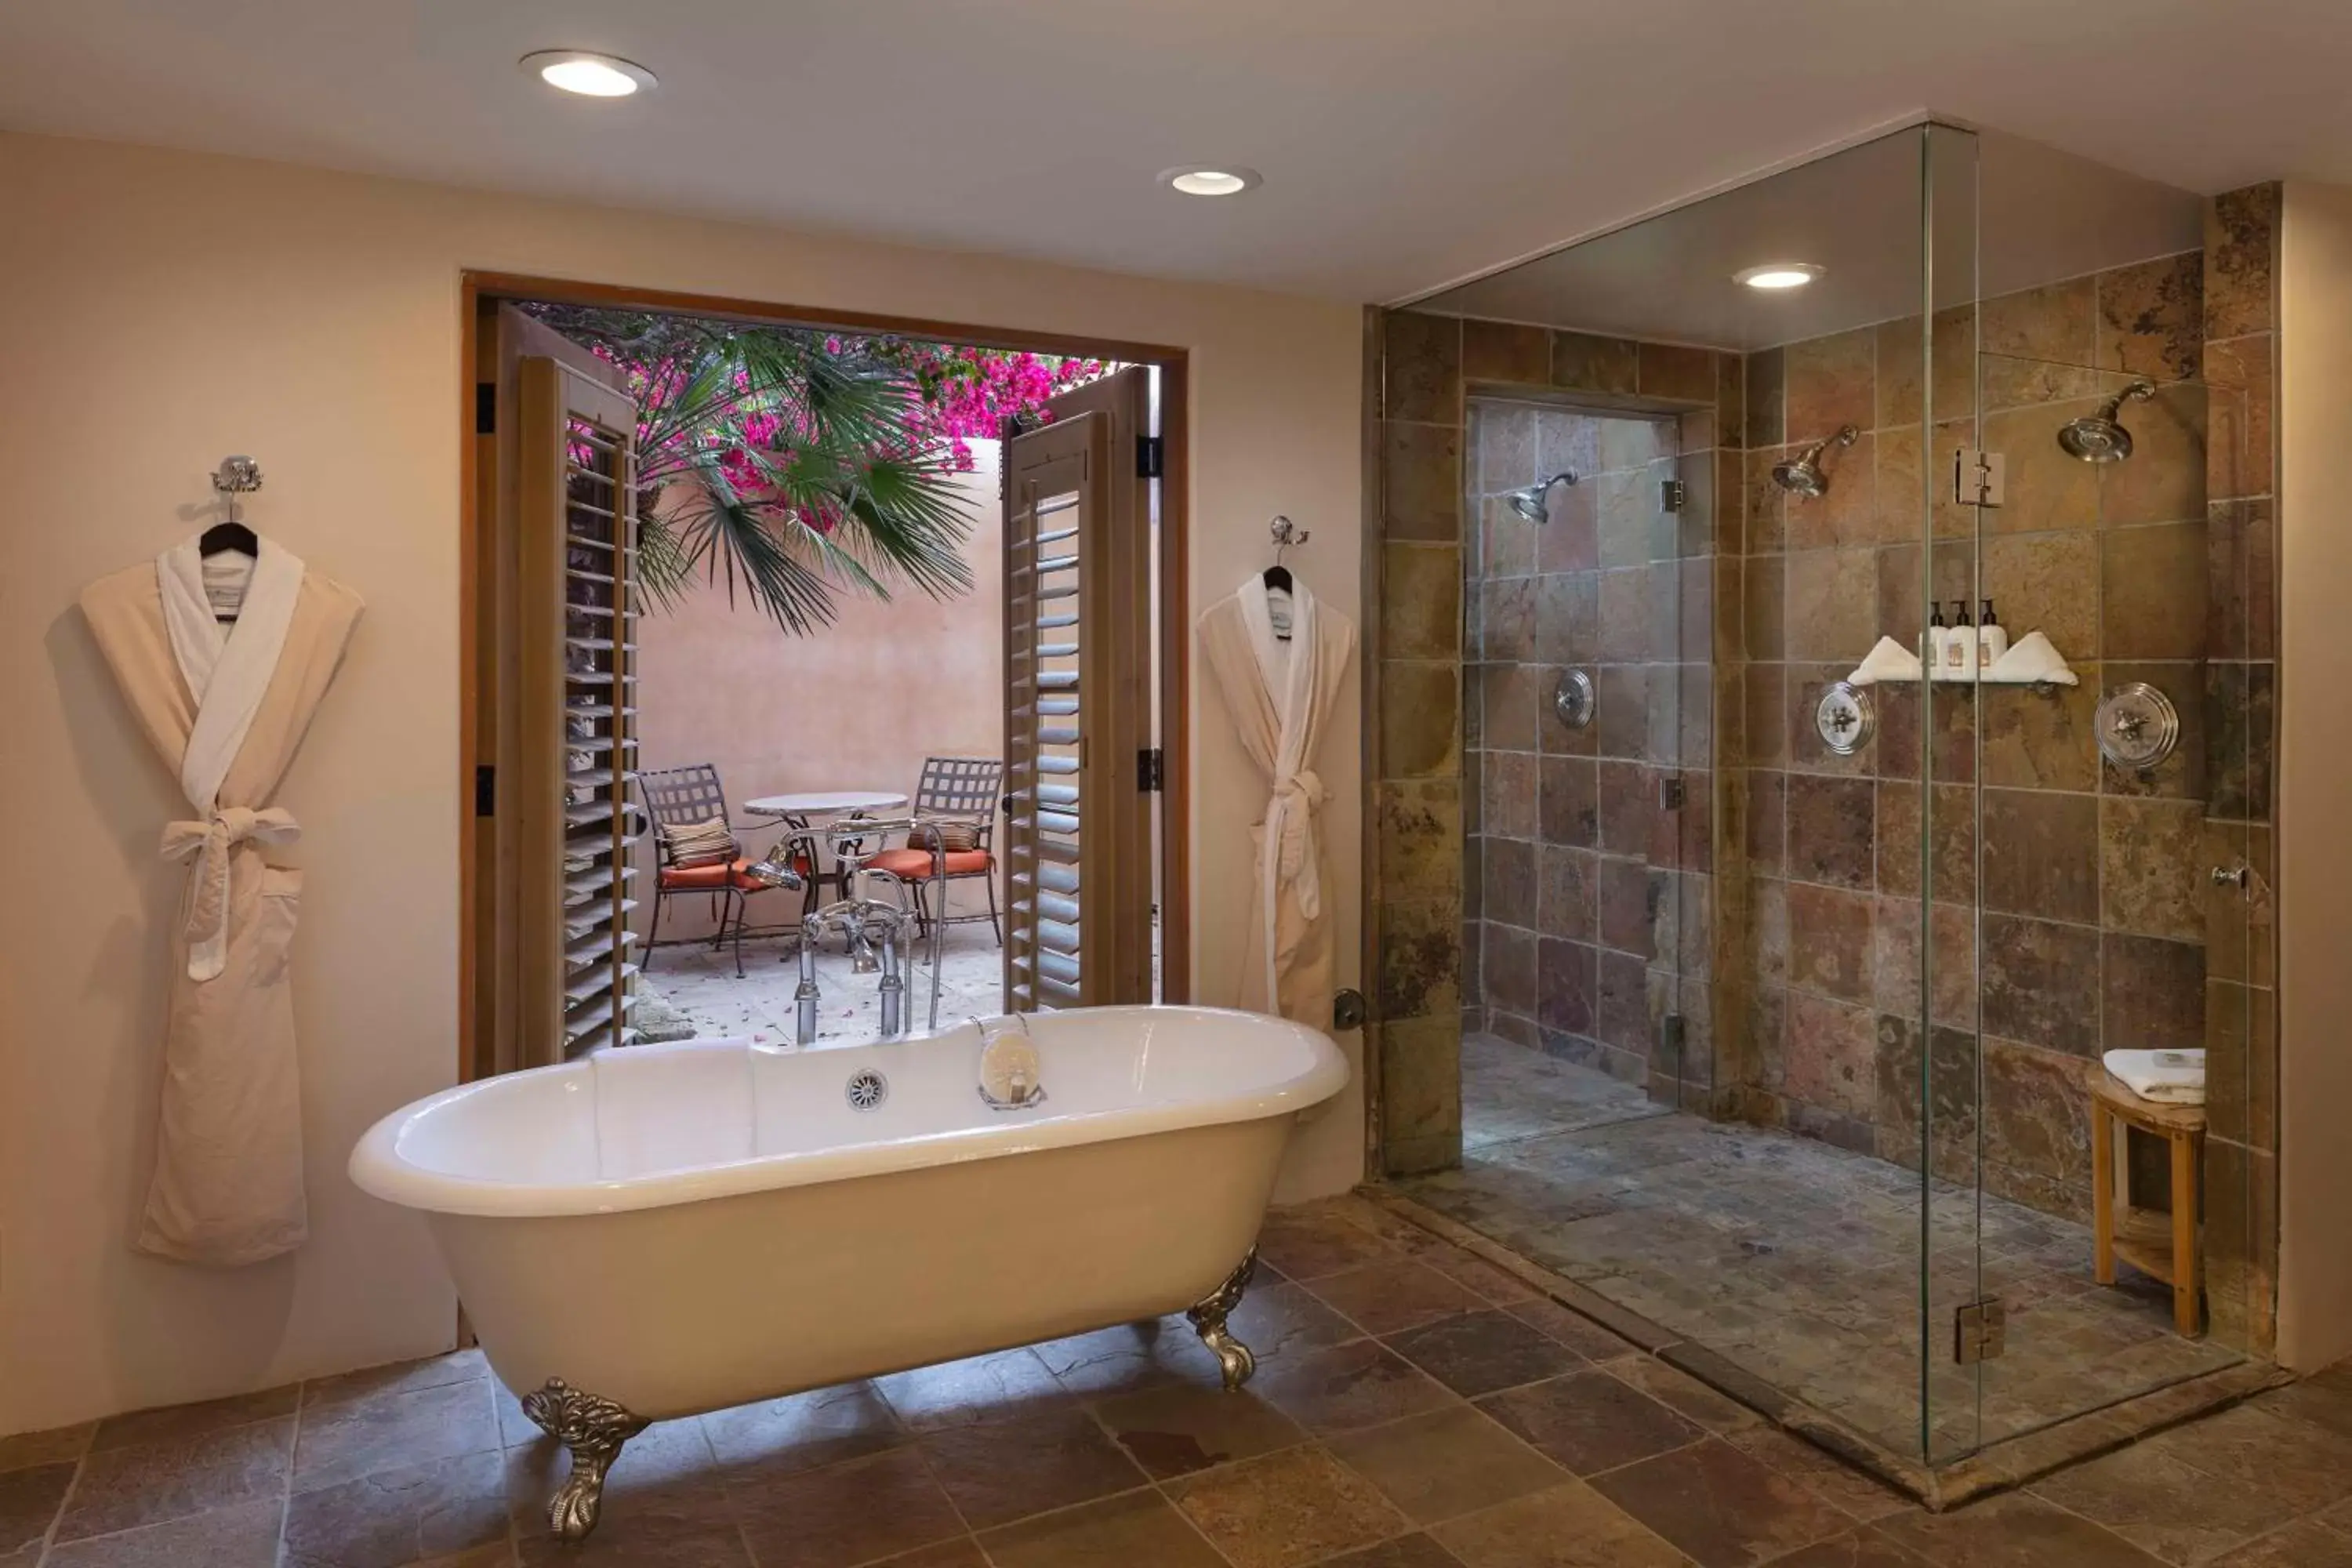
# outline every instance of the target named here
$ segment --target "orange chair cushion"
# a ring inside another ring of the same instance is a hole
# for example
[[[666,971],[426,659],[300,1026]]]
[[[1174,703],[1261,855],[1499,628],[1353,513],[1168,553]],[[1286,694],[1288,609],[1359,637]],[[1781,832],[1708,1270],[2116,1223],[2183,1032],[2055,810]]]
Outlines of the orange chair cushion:
[[[907,881],[929,880],[935,861],[931,850],[919,847],[904,847],[881,852],[862,863],[866,868],[887,871]],[[992,861],[989,851],[978,849],[945,852],[944,869],[949,877],[982,874],[991,869]]]
[[[770,885],[749,876],[750,858],[739,858],[730,863],[715,863],[688,868],[667,867],[659,869],[658,885],[663,891],[714,891],[732,888],[748,892],[762,890]],[[794,869],[805,878],[809,873],[809,864],[805,856],[795,858]]]

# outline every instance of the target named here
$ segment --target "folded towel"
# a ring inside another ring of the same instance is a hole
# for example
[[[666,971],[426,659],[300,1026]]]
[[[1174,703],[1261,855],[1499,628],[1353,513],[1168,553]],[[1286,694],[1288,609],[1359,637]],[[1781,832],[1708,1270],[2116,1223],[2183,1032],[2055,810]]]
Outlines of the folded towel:
[[[1888,637],[1881,637],[1860,665],[1847,679],[1850,684],[1859,687],[1872,685],[1883,681],[1916,681],[1922,678],[1922,664],[1918,657]]]
[[[2030,632],[2014,644],[1986,672],[1986,679],[2020,683],[2041,681],[2067,686],[2079,685],[2079,679],[2043,633],[2037,630]]]
[[[2119,1049],[2106,1052],[2102,1059],[2108,1072],[2142,1098],[2164,1103],[2196,1105],[2204,1103],[2206,1096],[2205,1052],[2201,1049],[2168,1050]]]

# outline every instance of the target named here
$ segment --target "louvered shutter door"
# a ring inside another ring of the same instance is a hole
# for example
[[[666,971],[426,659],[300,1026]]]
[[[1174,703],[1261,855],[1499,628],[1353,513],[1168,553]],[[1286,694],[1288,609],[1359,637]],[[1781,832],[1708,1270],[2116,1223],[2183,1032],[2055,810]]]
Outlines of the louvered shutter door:
[[[626,397],[546,357],[521,360],[520,454],[522,745],[520,791],[524,901],[522,1046],[526,1061],[559,1060],[598,1047],[628,1044],[637,963],[628,917],[635,906],[629,774],[636,765],[635,411]]]
[[[1081,824],[1109,760],[1088,734],[1088,696],[1098,693],[1101,651],[1091,647],[1086,610],[1101,572],[1089,545],[1100,531],[1109,422],[1091,414],[1011,439],[1005,454],[1006,813],[1008,1011],[1029,1011],[1099,1004],[1101,974],[1087,956],[1099,952],[1109,889],[1094,888]]]

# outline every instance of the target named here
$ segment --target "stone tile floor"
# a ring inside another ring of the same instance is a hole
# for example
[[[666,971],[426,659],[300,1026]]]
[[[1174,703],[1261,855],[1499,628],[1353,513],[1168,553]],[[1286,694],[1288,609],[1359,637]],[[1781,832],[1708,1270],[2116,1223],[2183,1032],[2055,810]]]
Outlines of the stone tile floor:
[[[1672,1113],[1670,1108],[1653,1101],[1643,1088],[1501,1039],[1488,1033],[1465,1034],[1462,1048],[1465,1149],[1482,1150],[1531,1137],[1575,1131]]]
[[[764,1036],[779,1044],[793,1040],[798,969],[796,942],[775,937],[746,940],[743,978],[736,977],[731,949],[715,952],[705,946],[661,948],[643,982],[694,1024],[700,1037]],[[973,1015],[992,1016],[1003,1009],[1003,952],[990,928],[983,923],[946,927],[941,942],[940,1021],[943,1029]],[[819,1024],[820,1042],[848,1042],[873,1038],[879,1031],[879,974],[855,974],[838,937],[828,937],[818,956],[818,980],[823,994]],[[908,1026],[920,1030],[928,1016],[931,979],[927,942],[919,944],[918,961],[907,975]]]
[[[1603,1074],[1483,1036],[1465,1040],[1465,1163],[1461,1169],[1402,1183],[1407,1194],[1839,1418],[1899,1453],[1919,1454],[1917,1308],[1923,1240],[1916,1173],[1812,1141],[1649,1108],[1641,1092]],[[1985,1195],[1948,1188],[1937,1194],[1926,1247],[1937,1333],[1958,1305],[1982,1293],[2000,1297],[2009,1310],[2007,1352],[1975,1373],[1937,1358],[1930,1388],[1934,1462],[2241,1359],[2224,1347],[2172,1333],[2168,1289],[2132,1274],[2116,1289],[2094,1284],[2088,1228]]]
[[[1264,1271],[1234,1321],[1262,1359],[1254,1384],[1233,1396],[1180,1317],[656,1426],[629,1445],[612,1474],[603,1525],[584,1548],[546,1539],[539,1511],[564,1461],[472,1352],[0,1441],[0,1563],[10,1568],[524,1568],[568,1563],[608,1568],[2352,1568],[2352,1369],[2341,1369],[2131,1447],[2020,1492],[1934,1517],[1465,1253],[1359,1198],[1274,1213],[1263,1232]]]

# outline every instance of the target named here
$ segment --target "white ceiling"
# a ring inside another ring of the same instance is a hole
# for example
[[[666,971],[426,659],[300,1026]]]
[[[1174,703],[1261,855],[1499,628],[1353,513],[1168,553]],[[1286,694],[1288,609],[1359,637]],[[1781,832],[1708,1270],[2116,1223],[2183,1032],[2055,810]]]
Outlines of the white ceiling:
[[[17,0],[0,6],[0,126],[193,148],[1368,300],[1425,291],[1930,107],[2202,193],[2278,176],[2352,180],[2352,19],[2339,0]],[[660,75],[658,92],[620,104],[559,99],[516,71],[519,55],[551,46],[599,48],[639,60]],[[1177,197],[1152,183],[1156,171],[1183,162],[1238,162],[1264,171],[1263,189],[1230,201]]]
[[[1483,277],[1419,301],[1422,310],[1749,351],[1919,313],[1923,290],[1922,246],[1930,221],[1936,241],[1934,280],[1939,306],[1999,295],[2200,247],[2203,198],[2045,146],[1998,133],[1913,126]],[[1783,292],[1759,292],[1735,280],[1740,269],[1774,261],[1804,261],[1824,269],[1811,285]]]

